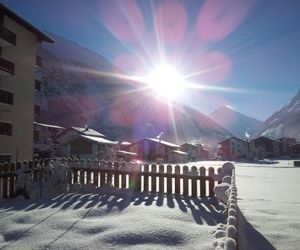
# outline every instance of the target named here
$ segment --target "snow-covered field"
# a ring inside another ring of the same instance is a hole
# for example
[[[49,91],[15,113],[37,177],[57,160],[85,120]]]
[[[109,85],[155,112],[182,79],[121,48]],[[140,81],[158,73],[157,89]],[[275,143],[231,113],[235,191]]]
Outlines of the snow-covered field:
[[[240,236],[241,249],[256,249],[267,250],[272,249],[293,250],[300,249],[300,197],[299,193],[300,187],[300,168],[293,167],[292,161],[280,161],[276,164],[269,164],[258,167],[249,167],[242,163],[236,163],[236,176],[238,192],[238,204],[248,224],[241,225],[239,229],[244,231]]]
[[[41,200],[26,200],[18,198],[13,200],[0,200],[0,249],[162,249],[213,249],[212,245],[215,239],[213,234],[217,224],[224,222],[223,209],[215,199],[195,199],[189,198],[137,193],[126,190],[115,191],[110,188],[94,193],[72,193]],[[267,249],[299,249],[300,239],[300,197],[298,193],[300,189],[300,168],[293,167],[292,161],[284,160],[277,161],[265,161],[258,163],[235,163],[238,192],[238,204],[241,210],[239,226],[239,237],[240,249]],[[188,165],[221,167],[224,162],[220,161],[193,162]]]
[[[224,221],[222,209],[215,199],[200,199],[178,198],[160,195],[156,196],[150,194],[144,195],[140,193],[136,194],[126,190],[116,192],[111,190],[98,194],[78,194],[74,193],[62,195],[51,199],[34,201],[19,199],[7,201],[0,201],[0,249],[172,249],[213,249],[212,244],[214,240],[213,231],[217,224]]]

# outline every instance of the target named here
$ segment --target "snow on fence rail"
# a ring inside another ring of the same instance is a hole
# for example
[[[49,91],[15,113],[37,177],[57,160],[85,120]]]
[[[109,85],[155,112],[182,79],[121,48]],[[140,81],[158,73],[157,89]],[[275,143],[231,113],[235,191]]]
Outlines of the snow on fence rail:
[[[16,196],[16,183],[18,176],[18,170],[22,168],[25,169],[25,173],[30,175],[30,181],[41,181],[45,175],[49,175],[51,170],[58,171],[63,168],[66,169],[66,174],[69,184],[91,184],[96,187],[102,187],[105,185],[112,185],[117,188],[129,188],[139,192],[159,192],[171,194],[185,195],[195,197],[210,197],[214,196],[214,188],[217,183],[213,177],[217,175],[222,169],[218,169],[216,174],[214,168],[209,168],[192,166],[190,169],[187,165],[180,167],[179,165],[147,164],[141,165],[122,162],[91,161],[75,160],[52,160],[44,159],[46,160],[12,163],[4,163],[0,164],[0,198],[11,198]]]

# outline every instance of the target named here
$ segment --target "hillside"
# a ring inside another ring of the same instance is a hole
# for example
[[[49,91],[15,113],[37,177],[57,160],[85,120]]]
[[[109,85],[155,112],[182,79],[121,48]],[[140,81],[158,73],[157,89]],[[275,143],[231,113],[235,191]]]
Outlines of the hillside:
[[[294,97],[293,97],[291,101],[286,104],[282,109],[276,112],[262,124],[259,134],[267,136],[271,138],[277,139],[281,137],[293,137],[300,141],[300,90]]]
[[[262,123],[262,122],[256,119],[242,114],[226,106],[222,106],[209,115],[211,116],[210,117],[223,127],[225,128],[237,137],[244,139],[246,139],[254,137]]]
[[[215,144],[231,134],[207,116],[197,111],[178,103],[171,109],[164,101],[159,100],[146,90],[138,90],[141,86],[135,83],[112,77],[110,73],[120,72],[109,62],[105,58],[90,50],[52,34],[56,42],[54,45],[42,44],[38,52],[44,61],[39,73],[42,79],[43,86],[40,94],[41,114],[39,121],[64,126],[82,126],[86,124],[102,132],[112,139],[118,139],[135,140],[146,136],[153,137],[164,131],[164,138],[178,142],[189,141],[196,141],[204,143]]]

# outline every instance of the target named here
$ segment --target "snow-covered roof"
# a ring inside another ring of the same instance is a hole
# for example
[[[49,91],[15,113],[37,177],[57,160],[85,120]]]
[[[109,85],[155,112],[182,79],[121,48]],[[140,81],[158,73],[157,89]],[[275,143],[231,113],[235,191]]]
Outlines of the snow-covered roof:
[[[89,136],[101,137],[105,137],[106,136],[102,134],[94,130],[95,129],[88,128],[72,127],[72,129],[73,129],[84,135]]]
[[[121,145],[131,145],[131,143],[126,141],[124,141],[119,144]]]
[[[34,121],[34,125],[36,125],[44,127],[53,128],[59,129],[63,129],[65,128],[60,126],[47,124],[35,122]]]
[[[118,149],[117,153],[127,155],[137,156],[137,153],[127,151],[119,150]]]
[[[174,153],[182,155],[188,155],[188,153],[178,150],[174,150],[168,153]]]
[[[98,142],[96,143],[102,144],[106,144],[115,145],[116,143],[109,140],[105,139],[101,137],[90,136],[82,135],[80,137],[87,139],[91,141]]]
[[[179,148],[180,146],[176,144],[169,142],[159,139],[155,138],[146,138],[144,139],[150,140],[155,142],[160,143],[167,146]]]

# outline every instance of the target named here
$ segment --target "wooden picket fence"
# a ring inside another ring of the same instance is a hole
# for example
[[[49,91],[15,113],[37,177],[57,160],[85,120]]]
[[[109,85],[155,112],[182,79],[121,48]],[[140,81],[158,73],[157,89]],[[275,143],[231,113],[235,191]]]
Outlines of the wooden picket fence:
[[[212,177],[221,171],[220,167],[216,174],[214,168],[210,168],[200,167],[199,169],[195,166],[189,167],[187,166],[155,164],[146,164],[142,165],[126,163],[99,161],[60,160],[59,160],[51,161],[47,160],[33,161],[15,164],[13,163],[4,163],[0,164],[0,198],[11,198],[15,196],[15,187],[17,176],[15,172],[16,167],[20,168],[21,164],[26,164],[26,168],[34,173],[46,167],[49,163],[58,166],[64,166],[70,171],[69,184],[91,184],[97,187],[102,187],[108,184],[121,189],[129,188],[138,192],[157,192],[170,194],[185,195],[195,197],[213,197],[216,183]]]

